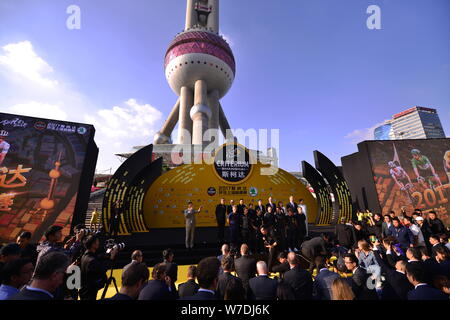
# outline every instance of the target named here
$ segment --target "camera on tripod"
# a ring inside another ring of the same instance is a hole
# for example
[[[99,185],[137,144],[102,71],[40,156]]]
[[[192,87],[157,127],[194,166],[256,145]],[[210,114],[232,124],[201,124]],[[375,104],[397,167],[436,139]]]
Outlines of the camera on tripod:
[[[105,244],[106,252],[108,255],[113,249],[117,249],[119,251],[123,250],[125,247],[125,243],[115,243],[114,239],[108,239]]]

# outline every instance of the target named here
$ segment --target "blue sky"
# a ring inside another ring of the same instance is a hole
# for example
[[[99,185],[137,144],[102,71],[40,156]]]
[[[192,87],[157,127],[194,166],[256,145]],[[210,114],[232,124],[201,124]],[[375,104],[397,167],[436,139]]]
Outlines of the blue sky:
[[[313,161],[312,151],[318,149],[340,165],[340,157],[357,151],[356,143],[371,137],[371,129],[396,113],[416,105],[437,108],[446,134],[450,136],[450,0],[300,0],[272,1],[249,0],[221,0],[221,32],[230,40],[237,64],[236,79],[230,91],[221,101],[232,128],[280,129],[280,167],[298,172],[301,160]],[[112,153],[130,150],[132,146],[150,143],[177,99],[164,78],[163,60],[168,44],[184,26],[186,0],[0,0],[0,110],[91,123],[97,127],[97,141],[101,149],[98,170],[120,165]],[[373,4],[380,6],[382,30],[370,30],[366,27],[367,7]],[[74,4],[81,8],[81,30],[66,29],[67,7]]]

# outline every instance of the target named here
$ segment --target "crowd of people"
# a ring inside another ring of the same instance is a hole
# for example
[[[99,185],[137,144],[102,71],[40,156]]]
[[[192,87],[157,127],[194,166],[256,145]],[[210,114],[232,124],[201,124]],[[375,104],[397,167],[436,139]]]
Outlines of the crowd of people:
[[[412,214],[391,212],[388,216],[369,212],[357,213],[355,221],[342,220],[335,227],[335,232],[314,237],[308,237],[306,209],[300,200],[297,205],[291,196],[286,207],[281,203],[273,204],[270,197],[267,206],[258,201],[258,206],[245,205],[241,199],[238,205],[225,205],[225,198],[217,205],[218,239],[222,244],[220,256],[202,258],[199,264],[188,267],[185,282],[178,285],[178,266],[175,262],[175,253],[169,248],[162,253],[161,262],[153,266],[151,274],[141,251],[132,251],[131,262],[122,269],[122,284],[118,293],[108,300],[368,300],[448,300],[450,292],[450,261],[448,231],[443,223],[434,212],[423,213],[416,209]],[[117,255],[119,246],[113,242],[107,245],[109,236],[101,229],[93,234],[80,225],[74,228],[74,235],[62,240],[61,227],[51,226],[45,234],[45,241],[35,247],[30,243],[31,235],[28,231],[20,234],[16,242],[4,245],[0,252],[0,300],[42,300],[65,299],[96,300],[100,289],[109,286],[107,273]],[[66,271],[71,266],[79,266],[81,273],[81,288],[68,288],[67,281],[69,275]],[[190,231],[186,247],[192,248],[194,234]],[[229,226],[229,239],[225,237],[225,223],[228,219]]]

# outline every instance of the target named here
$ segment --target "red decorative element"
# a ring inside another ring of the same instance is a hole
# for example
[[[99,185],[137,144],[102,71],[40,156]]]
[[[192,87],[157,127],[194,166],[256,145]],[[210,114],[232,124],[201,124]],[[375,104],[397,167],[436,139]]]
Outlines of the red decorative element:
[[[175,38],[169,46],[169,48],[166,53],[165,60],[165,67],[174,59],[185,54],[196,53],[202,53],[211,55],[225,62],[233,71],[235,74],[235,62],[233,54],[230,47],[224,39],[217,35],[212,33],[199,31],[190,31],[181,34]]]

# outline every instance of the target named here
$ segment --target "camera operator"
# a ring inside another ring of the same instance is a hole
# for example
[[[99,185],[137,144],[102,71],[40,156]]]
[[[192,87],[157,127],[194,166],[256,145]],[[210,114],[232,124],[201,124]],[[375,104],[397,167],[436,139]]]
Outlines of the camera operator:
[[[85,245],[86,251],[81,259],[81,287],[79,291],[81,301],[82,300],[96,300],[98,290],[104,287],[107,281],[107,276],[106,274],[118,252],[118,247],[113,247],[109,254],[102,255],[98,255],[97,252],[100,247],[100,241],[96,235],[91,235],[86,238]]]
[[[74,227],[74,235],[65,242],[64,249],[68,251],[71,256],[71,263],[74,263],[76,265],[80,265],[80,261],[82,256],[83,256],[85,249],[83,245],[83,241],[86,237],[88,235],[88,231],[83,227],[85,226],[80,224]]]

